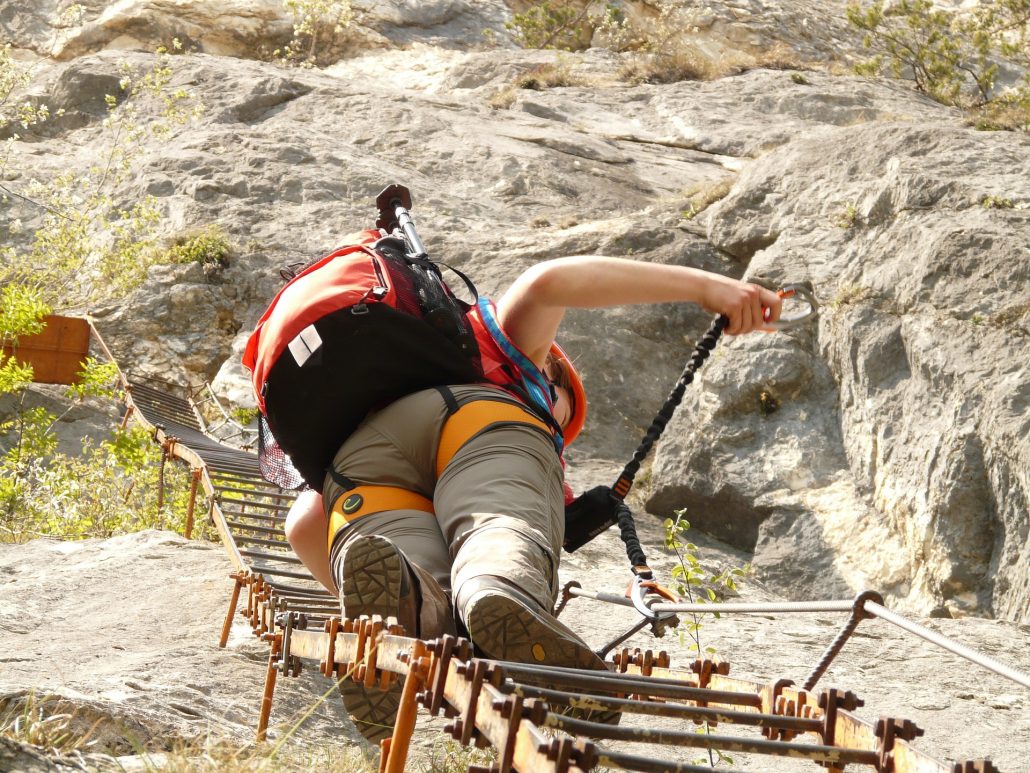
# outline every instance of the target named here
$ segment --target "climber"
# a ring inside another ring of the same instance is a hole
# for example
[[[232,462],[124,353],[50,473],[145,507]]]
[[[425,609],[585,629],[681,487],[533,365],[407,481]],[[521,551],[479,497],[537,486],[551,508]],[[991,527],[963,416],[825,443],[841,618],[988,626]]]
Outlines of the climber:
[[[577,373],[554,340],[566,308],[688,301],[730,318],[725,333],[735,336],[765,329],[780,316],[781,298],[765,288],[693,268],[595,256],[546,260],[521,274],[495,306],[480,303],[481,321],[504,352],[521,368],[541,373],[550,387],[546,402],[554,420],[547,422],[521,397],[492,384],[465,384],[418,391],[370,414],[338,450],[321,494],[302,494],[288,516],[286,528],[291,545],[321,583],[340,594],[344,616],[394,615],[411,634],[428,639],[462,627],[482,654],[499,659],[596,669],[605,665],[581,638],[549,614],[556,597],[564,521],[563,465],[553,440],[571,442],[582,426],[587,403]],[[392,724],[397,696],[376,696],[355,685],[344,690],[345,703],[364,734],[372,738]],[[331,520],[327,554],[326,515]]]

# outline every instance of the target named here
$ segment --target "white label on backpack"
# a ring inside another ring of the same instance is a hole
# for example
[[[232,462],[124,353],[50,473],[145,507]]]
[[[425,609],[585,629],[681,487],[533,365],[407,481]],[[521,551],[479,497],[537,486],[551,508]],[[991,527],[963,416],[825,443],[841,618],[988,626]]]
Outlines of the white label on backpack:
[[[302,367],[311,356],[319,349],[322,344],[322,340],[317,331],[314,325],[310,325],[297,336],[289,343],[288,347],[299,367]]]

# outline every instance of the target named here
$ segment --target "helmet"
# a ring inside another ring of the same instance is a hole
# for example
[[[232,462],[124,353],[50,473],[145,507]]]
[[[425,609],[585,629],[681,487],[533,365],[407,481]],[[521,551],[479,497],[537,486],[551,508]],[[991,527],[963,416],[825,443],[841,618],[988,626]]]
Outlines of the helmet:
[[[587,396],[580,377],[570,359],[557,343],[552,343],[549,354],[561,364],[569,383],[568,387],[571,393],[573,404],[573,413],[563,433],[566,446],[574,441],[584,426],[587,409]]]

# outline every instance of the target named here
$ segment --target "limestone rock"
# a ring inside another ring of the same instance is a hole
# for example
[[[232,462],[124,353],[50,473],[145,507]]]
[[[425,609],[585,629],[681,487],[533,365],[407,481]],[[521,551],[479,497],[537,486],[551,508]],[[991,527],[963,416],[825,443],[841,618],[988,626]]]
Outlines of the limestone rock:
[[[634,505],[662,517],[684,508],[691,523],[735,544],[734,550],[695,535],[714,562],[756,564],[756,598],[826,598],[873,586],[896,604],[1025,666],[1026,633],[1011,621],[1030,621],[1030,392],[1030,304],[1030,167],[1026,135],[973,131],[958,110],[938,105],[901,82],[831,74],[856,45],[836,7],[813,0],[744,0],[698,7],[696,45],[707,56],[757,57],[780,40],[794,52],[774,65],[812,70],[755,69],[711,81],[631,86],[613,76],[630,55],[596,51],[572,54],[514,49],[504,25],[512,10],[500,1],[358,2],[359,18],[325,70],[283,67],[266,57],[291,32],[289,16],[276,1],[87,0],[82,23],[58,21],[65,4],[48,0],[5,6],[0,21],[19,58],[36,61],[26,99],[66,111],[13,145],[3,184],[21,193],[32,179],[88,168],[112,141],[102,121],[123,60],[142,72],[154,62],[144,51],[179,35],[197,52],[175,59],[171,87],[193,89],[205,104],[204,115],[144,148],[110,195],[125,207],[151,194],[164,215],[158,236],[167,240],[217,222],[235,245],[227,266],[159,265],[129,298],[110,298],[91,311],[128,372],[182,383],[211,380],[230,402],[247,405],[249,385],[238,358],[249,331],[280,284],[280,267],[330,252],[342,235],[372,222],[374,196],[391,181],[411,186],[417,224],[431,254],[473,276],[483,294],[496,296],[524,269],[546,258],[600,253],[697,267],[774,283],[810,281],[823,307],[819,322],[783,334],[722,341],[691,387],[634,493]],[[30,656],[6,663],[0,684],[12,694],[38,682],[83,702],[107,701],[114,719],[136,711],[158,733],[186,734],[210,716],[234,739],[250,737],[251,706],[238,685],[259,683],[262,653],[237,640],[226,660],[183,634],[181,596],[189,593],[192,620],[221,621],[225,567],[218,555],[148,534],[107,544],[2,546],[6,632]],[[611,482],[632,453],[711,317],[694,306],[569,311],[562,334],[592,397],[587,429],[567,455],[576,488]],[[923,651],[901,655],[893,635],[871,628],[855,640],[864,658],[838,666],[833,677],[871,692],[884,712],[894,707],[896,681],[910,677],[919,722],[944,728],[926,746],[969,757],[984,721],[999,767],[1017,769],[1026,756],[1028,727],[1011,719],[1010,687],[986,681],[972,692],[967,668]],[[748,672],[801,678],[831,637],[824,626],[790,622],[778,639],[771,620],[749,618],[716,636]],[[106,584],[140,605],[143,629],[111,620],[111,660],[75,653],[83,675],[39,665],[54,657],[38,621],[51,611],[72,642],[96,642],[89,618],[110,608],[84,589]],[[565,574],[607,588],[624,569],[622,543],[610,532],[565,560]],[[14,197],[0,211],[0,230],[21,248],[42,219],[40,209]],[[571,86],[512,90],[508,109],[495,96],[541,64],[568,70]],[[611,640],[628,620],[592,611],[573,618],[598,646]],[[642,514],[640,527],[654,565],[671,573],[658,521]],[[318,720],[332,737],[344,727],[336,707]],[[133,668],[153,674],[149,682],[124,674]],[[143,570],[164,563],[169,575]]]
[[[1024,549],[1030,452],[1026,430],[1030,405],[1024,386],[1028,359],[1026,307],[1028,233],[1027,140],[955,128],[921,129],[905,125],[862,126],[823,131],[779,149],[749,166],[728,196],[708,212],[708,234],[713,243],[743,258],[755,253],[748,273],[781,282],[798,276],[814,282],[826,305],[816,340],[799,339],[789,358],[800,363],[814,356],[827,377],[796,392],[795,403],[813,437],[801,441],[824,466],[811,482],[818,485],[837,475],[852,475],[857,491],[867,492],[870,515],[897,535],[909,556],[910,577],[900,586],[922,610],[965,594],[965,605],[1020,620],[1029,614]],[[682,481],[705,477],[706,504],[718,508],[714,492],[728,469],[739,471],[730,490],[747,501],[781,487],[780,480],[763,481],[761,461],[785,452],[770,432],[740,442],[741,432],[724,424],[704,447],[683,453],[681,445],[666,444],[655,467]],[[762,346],[755,358],[754,374],[734,363],[745,389],[759,389],[775,376],[781,360],[774,347]],[[706,477],[708,461],[732,452],[734,458]],[[1012,208],[985,208],[988,195],[1012,201]],[[860,538],[851,549],[855,561],[867,550]],[[661,489],[667,498],[684,484],[668,482]]]

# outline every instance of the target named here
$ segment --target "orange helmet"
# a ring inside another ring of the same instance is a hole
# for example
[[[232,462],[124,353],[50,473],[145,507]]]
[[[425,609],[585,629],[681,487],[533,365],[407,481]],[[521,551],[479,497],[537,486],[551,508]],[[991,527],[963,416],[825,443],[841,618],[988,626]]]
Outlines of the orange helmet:
[[[563,433],[565,445],[572,443],[584,426],[587,408],[587,402],[586,393],[579,375],[570,359],[557,343],[552,343],[549,354],[560,363],[568,379],[568,386],[572,399],[572,415]]]

